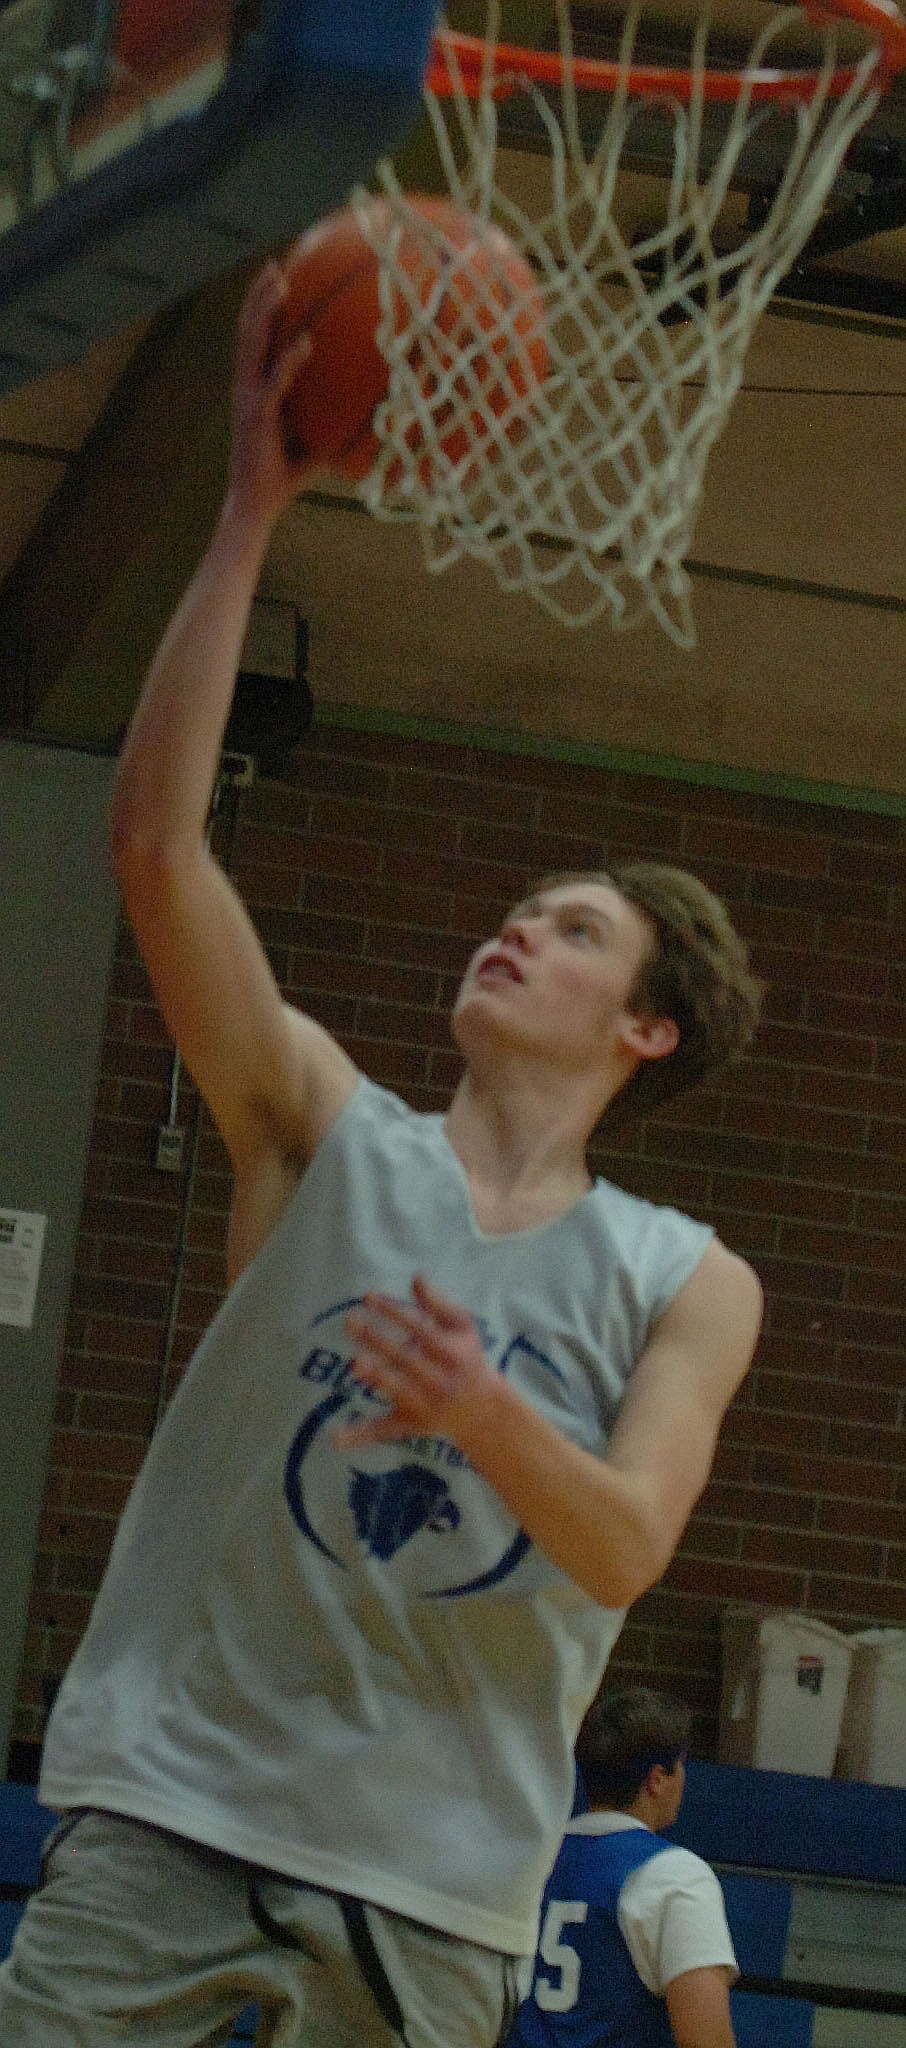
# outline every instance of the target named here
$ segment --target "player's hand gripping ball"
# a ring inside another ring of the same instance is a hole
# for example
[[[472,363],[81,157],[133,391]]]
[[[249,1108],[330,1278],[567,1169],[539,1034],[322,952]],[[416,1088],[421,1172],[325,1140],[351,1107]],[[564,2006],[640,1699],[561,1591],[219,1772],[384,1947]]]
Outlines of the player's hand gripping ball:
[[[543,303],[531,266],[502,231],[458,210],[446,199],[410,197],[407,203],[428,226],[424,238],[403,229],[396,258],[400,277],[395,289],[395,333],[405,336],[414,311],[431,308],[428,334],[413,343],[408,359],[424,400],[424,426],[410,424],[405,437],[411,453],[426,450],[418,469],[427,483],[438,447],[451,465],[477,455],[492,459],[523,433],[526,412],[549,367]],[[378,262],[352,210],[334,213],[299,240],[289,264],[287,293],[276,335],[278,346],[304,325],[313,345],[284,407],[288,442],[294,454],[360,481],[372,468],[380,447],[373,416],[388,392],[389,365],[375,337],[381,317]],[[371,202],[386,220],[387,201]]]

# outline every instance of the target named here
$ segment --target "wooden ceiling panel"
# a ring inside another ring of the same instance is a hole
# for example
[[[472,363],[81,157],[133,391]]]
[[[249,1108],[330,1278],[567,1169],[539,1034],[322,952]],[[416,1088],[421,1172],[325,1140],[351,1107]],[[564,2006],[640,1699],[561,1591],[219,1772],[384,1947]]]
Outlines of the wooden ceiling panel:
[[[815,318],[806,312],[797,317],[792,308],[770,307],[756,328],[746,359],[743,388],[765,391],[784,389],[837,393],[905,395],[906,391],[906,328],[891,322],[885,328],[878,323]]]
[[[53,495],[65,470],[65,458],[8,451],[0,447],[0,576],[5,576],[14,563]]]
[[[79,364],[54,373],[13,394],[0,397],[0,442],[34,443],[38,451],[49,448],[75,453],[82,445],[139,343],[142,331],[132,329],[93,349]]]
[[[703,504],[690,551],[694,558],[772,577],[796,579],[873,596],[906,598],[906,377],[899,395],[894,395],[748,390],[739,394],[727,425],[711,452]]]
[[[489,572],[468,562],[434,577],[425,570],[417,531],[325,505],[295,508],[278,532],[262,586],[265,597],[299,602],[311,621],[311,682],[316,700],[585,744],[656,753],[750,771],[906,792],[906,613],[700,575],[693,578],[698,647],[688,654],[672,646],[654,624],[616,635],[605,621],[571,634],[526,597],[503,597]]]

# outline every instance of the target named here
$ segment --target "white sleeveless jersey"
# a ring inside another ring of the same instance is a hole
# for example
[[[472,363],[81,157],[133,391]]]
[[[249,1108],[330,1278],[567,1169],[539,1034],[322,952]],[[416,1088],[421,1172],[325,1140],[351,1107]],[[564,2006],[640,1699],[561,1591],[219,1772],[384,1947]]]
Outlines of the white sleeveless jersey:
[[[41,1796],[52,1807],[95,1805],[147,1820],[282,1874],[360,1896],[478,1943],[521,1954],[534,1948],[538,1901],[572,1804],[574,1736],[621,1625],[531,1543],[499,1498],[452,1443],[432,1436],[338,1451],[333,1428],[368,1411],[374,1398],[353,1382],[344,1315],[372,1287],[406,1298],[418,1270],[473,1314],[493,1365],[570,1440],[602,1455],[627,1377],[651,1326],[696,1266],[711,1235],[705,1227],[600,1182],[554,1222],[509,1235],[485,1236],[476,1225],[466,1177],[437,1116],[423,1116],[363,1079],[320,1145],[275,1230],[233,1288],[199,1346],[152,1445],[122,1520],[91,1622],[59,1694],[46,1741]]]

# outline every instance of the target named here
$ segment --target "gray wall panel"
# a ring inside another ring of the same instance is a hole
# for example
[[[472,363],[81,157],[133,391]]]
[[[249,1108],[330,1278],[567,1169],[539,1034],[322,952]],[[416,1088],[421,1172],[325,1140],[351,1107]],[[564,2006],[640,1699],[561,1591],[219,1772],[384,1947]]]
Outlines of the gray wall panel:
[[[0,1759],[5,1758],[26,1617],[81,1203],[85,1156],[95,1103],[98,1060],[118,911],[106,853],[106,823],[113,764],[106,759],[5,741],[0,750],[0,1208],[41,1212],[49,1219],[33,1323],[27,1330],[0,1323],[0,1390],[3,1424],[0,1434]]]

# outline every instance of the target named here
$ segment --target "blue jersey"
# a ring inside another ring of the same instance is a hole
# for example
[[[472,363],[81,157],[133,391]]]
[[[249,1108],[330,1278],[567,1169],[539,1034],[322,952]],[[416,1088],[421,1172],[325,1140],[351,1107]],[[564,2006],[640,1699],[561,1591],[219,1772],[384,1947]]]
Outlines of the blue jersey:
[[[671,1845],[649,1831],[634,1827],[603,1835],[567,1834],[544,1892],[533,1986],[519,2013],[507,2048],[673,2048],[674,2040],[664,2000],[651,1994],[638,1974],[618,1924],[617,1909],[622,1886],[633,1871]]]

